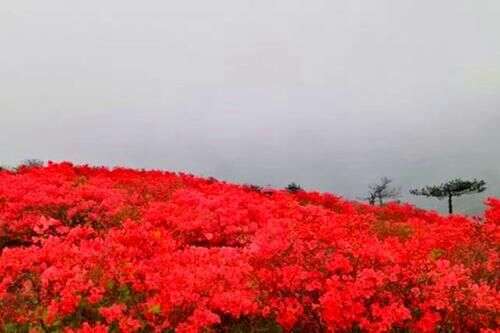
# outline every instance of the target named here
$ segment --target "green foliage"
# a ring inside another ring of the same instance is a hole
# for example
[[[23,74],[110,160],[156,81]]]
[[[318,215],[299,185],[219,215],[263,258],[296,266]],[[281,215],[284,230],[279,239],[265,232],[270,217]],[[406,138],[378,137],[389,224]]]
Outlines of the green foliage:
[[[257,192],[259,193],[263,191],[263,187],[257,185],[251,184],[246,184],[242,187],[250,191]]]
[[[434,197],[440,200],[448,197],[449,214],[453,213],[453,207],[452,198],[460,196],[467,194],[480,193],[486,191],[486,182],[483,180],[479,180],[475,179],[471,180],[463,180],[459,178],[438,185],[427,186],[423,188],[419,189],[414,189],[410,190],[410,194],[430,197]]]
[[[446,183],[439,185],[427,186],[423,188],[419,189],[413,189],[409,192],[414,195],[419,195],[429,197],[435,197],[439,199],[443,199],[452,196],[460,196],[466,194],[478,193],[482,192],[486,190],[486,182],[483,180],[478,180],[474,179],[470,181],[457,178]]]
[[[158,304],[153,305],[150,309],[150,312],[153,314],[157,315],[161,314],[161,306]]]
[[[436,260],[440,259],[445,253],[446,252],[442,249],[438,248],[433,248],[435,249],[432,249],[429,255],[430,258],[435,261]]]
[[[300,191],[302,191],[302,187],[298,184],[294,182],[288,184],[286,188],[287,191],[294,193]]]
[[[236,333],[282,333],[284,329],[272,319],[243,317],[237,320],[227,318],[223,318],[222,323],[215,327],[215,331],[219,332]]]
[[[37,159],[26,159],[18,166],[21,167],[31,167],[29,168],[38,167],[43,167],[44,165],[44,161]]]
[[[409,225],[405,223],[400,223],[391,221],[377,220],[373,225],[373,229],[377,235],[379,239],[384,239],[388,237],[394,237],[398,238],[402,241],[410,239],[413,234],[413,229]]]
[[[28,333],[30,329],[30,325],[28,324],[19,324],[9,323],[2,326],[2,332],[9,333]]]

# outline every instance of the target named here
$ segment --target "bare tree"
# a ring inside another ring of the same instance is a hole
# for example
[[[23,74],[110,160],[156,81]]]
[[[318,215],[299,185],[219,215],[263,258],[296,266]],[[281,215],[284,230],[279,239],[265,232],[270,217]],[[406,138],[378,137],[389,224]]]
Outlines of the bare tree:
[[[397,198],[400,194],[400,189],[398,188],[391,187],[392,179],[386,177],[382,177],[379,182],[380,183],[373,184],[369,186],[369,190],[366,196],[361,199],[366,200],[373,206],[378,201],[379,205],[383,205],[385,199],[393,198]]]

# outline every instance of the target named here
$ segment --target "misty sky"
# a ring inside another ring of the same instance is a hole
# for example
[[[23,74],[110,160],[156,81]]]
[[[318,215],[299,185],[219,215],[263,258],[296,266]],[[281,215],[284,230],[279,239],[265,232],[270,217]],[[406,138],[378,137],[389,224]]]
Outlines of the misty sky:
[[[438,182],[457,176],[485,178],[490,184],[489,194],[500,195],[500,0],[441,0],[249,1],[234,0],[194,1],[0,0],[0,164],[13,165],[26,158],[96,164],[180,170],[242,183],[283,186],[293,180],[310,189],[334,192],[352,198],[362,195],[368,184],[387,174],[406,192],[409,187]],[[478,209],[482,196],[476,196],[469,204],[458,203],[462,211]],[[423,200],[413,201],[424,207],[445,208],[445,202]]]

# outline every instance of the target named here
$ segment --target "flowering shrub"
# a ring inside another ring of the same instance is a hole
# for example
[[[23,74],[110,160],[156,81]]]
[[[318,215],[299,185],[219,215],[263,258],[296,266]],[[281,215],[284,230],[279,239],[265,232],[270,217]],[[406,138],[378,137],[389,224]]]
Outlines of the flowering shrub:
[[[406,205],[390,204],[381,208],[346,201],[333,195],[302,191],[262,190],[176,173],[97,168],[50,163],[47,167],[24,167],[15,172],[0,170],[0,332],[246,332],[493,332],[500,324],[500,256],[500,200],[490,199],[483,222],[459,216],[446,217]]]

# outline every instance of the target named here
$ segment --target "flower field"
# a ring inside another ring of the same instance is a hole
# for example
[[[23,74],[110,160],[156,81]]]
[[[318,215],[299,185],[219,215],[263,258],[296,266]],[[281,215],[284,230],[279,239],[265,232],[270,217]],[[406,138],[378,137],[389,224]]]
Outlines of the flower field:
[[[405,205],[390,204],[380,208],[348,201],[334,195],[302,191],[264,190],[176,173],[74,166],[69,163],[49,163],[48,167],[22,167],[16,171],[0,171],[0,332],[398,332],[497,332],[500,324],[500,200],[490,198],[483,220],[454,216],[444,216]]]

